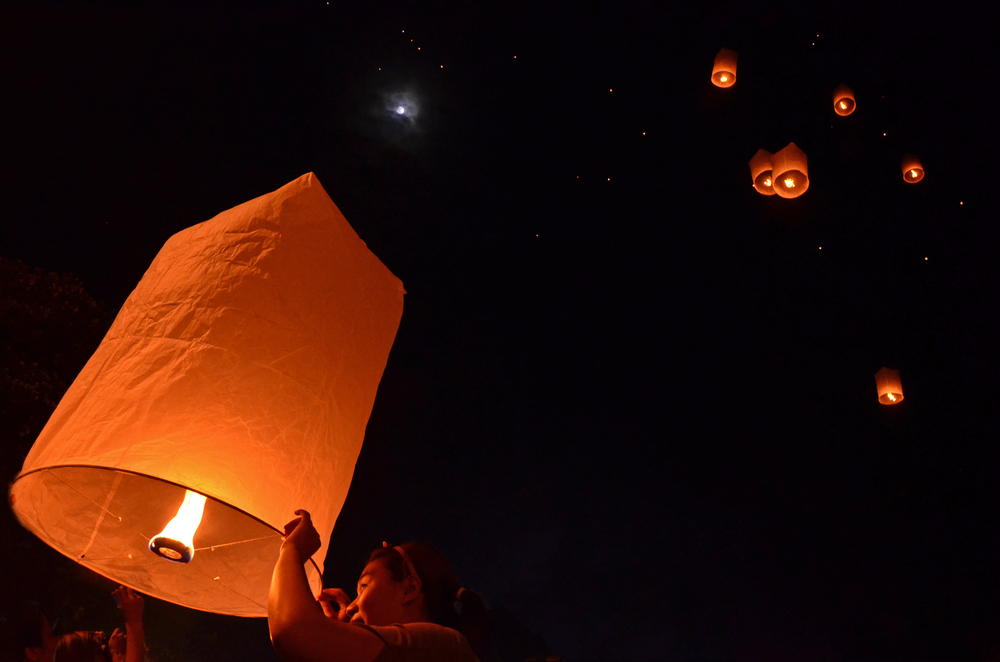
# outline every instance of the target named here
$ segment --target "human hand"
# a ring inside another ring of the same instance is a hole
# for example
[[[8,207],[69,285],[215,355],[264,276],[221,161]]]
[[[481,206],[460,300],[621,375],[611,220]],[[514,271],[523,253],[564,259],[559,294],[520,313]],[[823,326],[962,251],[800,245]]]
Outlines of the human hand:
[[[321,543],[319,535],[312,523],[310,514],[304,510],[295,510],[297,518],[287,523],[284,528],[285,539],[282,545],[282,549],[288,548],[293,549],[299,554],[299,558],[303,563],[319,550]]]
[[[113,592],[123,614],[127,626],[137,626],[141,627],[144,607],[144,603],[142,595],[125,586],[121,586]]]
[[[117,627],[109,638],[107,646],[110,653],[112,662],[125,662],[126,658],[127,643],[126,634]]]
[[[351,616],[348,611],[348,607],[352,602],[346,592],[338,588],[329,588],[321,591],[317,598],[326,616],[330,618],[335,618],[343,622],[350,622]],[[340,610],[334,610],[331,602],[336,602]]]

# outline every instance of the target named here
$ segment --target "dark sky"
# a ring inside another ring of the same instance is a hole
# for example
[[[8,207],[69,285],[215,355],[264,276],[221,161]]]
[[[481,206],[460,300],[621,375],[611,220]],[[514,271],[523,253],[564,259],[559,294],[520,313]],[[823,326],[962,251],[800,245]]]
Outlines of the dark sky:
[[[998,474],[996,193],[995,41],[981,16],[916,11],[917,3],[670,3],[542,3],[538,6],[449,2],[347,9],[322,1],[291,3],[15,3],[0,10],[0,255],[79,277],[90,293],[116,311],[169,235],[313,171],[369,248],[403,281],[408,295],[348,498],[332,537],[325,584],[352,587],[368,550],[382,541],[427,540],[445,551],[464,585],[509,611],[565,659],[983,659],[1000,651]],[[758,195],[747,164],[759,147],[775,152],[793,140],[809,157],[810,189],[794,201]],[[900,370],[906,401],[892,407],[878,405],[873,376],[883,365]],[[737,85],[724,91],[709,83],[713,57],[721,46],[739,51]],[[846,119],[832,113],[831,92],[842,81],[854,89],[859,109]],[[906,152],[919,155],[928,174],[917,186],[903,183],[899,163]],[[389,109],[401,100],[414,111],[402,119]]]

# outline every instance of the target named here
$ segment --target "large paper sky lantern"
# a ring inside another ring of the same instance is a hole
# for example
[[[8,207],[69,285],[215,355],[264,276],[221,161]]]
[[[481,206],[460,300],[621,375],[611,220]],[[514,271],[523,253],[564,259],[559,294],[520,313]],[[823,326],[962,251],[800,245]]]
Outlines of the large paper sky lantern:
[[[723,88],[731,87],[736,81],[737,53],[723,47],[716,56],[713,64],[712,81],[716,86]]]
[[[754,188],[761,194],[770,196],[776,194],[773,188],[772,171],[772,153],[760,148],[749,162]]]
[[[773,189],[778,196],[785,198],[795,198],[803,194],[809,187],[807,156],[793,143],[789,143],[786,147],[771,156]]]
[[[10,490],[10,502],[21,523],[49,545],[88,568],[149,595],[196,609],[242,616],[265,616],[269,583],[281,540],[279,532],[297,508],[308,508],[324,543],[306,570],[313,589],[319,591],[327,542],[346,496],[381,376],[401,317],[404,291],[401,282],[372,254],[310,172],[269,195],[254,199],[170,237],[122,308],[104,340],[64,396],[27,457]],[[193,535],[179,530],[189,515],[197,528]]]
[[[854,112],[856,105],[853,91],[844,84],[840,84],[833,92],[834,111],[841,116],[847,116]]]
[[[902,160],[901,166],[904,180],[908,183],[916,183],[920,181],[924,178],[924,170],[918,157],[911,154],[905,154]]]
[[[887,405],[897,404],[903,400],[903,395],[899,372],[900,371],[883,367],[875,375],[879,400],[880,403]]]

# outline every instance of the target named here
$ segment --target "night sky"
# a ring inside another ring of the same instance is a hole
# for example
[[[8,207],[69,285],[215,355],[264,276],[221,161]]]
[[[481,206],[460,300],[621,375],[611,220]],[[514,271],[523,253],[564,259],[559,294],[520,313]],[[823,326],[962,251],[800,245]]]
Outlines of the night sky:
[[[91,296],[117,311],[168,236],[312,171],[364,241],[407,288],[402,321],[381,382],[348,498],[333,533],[324,584],[352,589],[367,553],[383,541],[427,540],[448,555],[461,582],[564,659],[995,659],[1000,653],[1000,577],[996,221],[996,39],[982,16],[914,11],[902,3],[825,3],[818,10],[790,3],[540,3],[533,5],[446,2],[359,9],[321,1],[292,3],[13,3],[0,10],[0,256],[78,278]],[[212,628],[231,659],[270,660],[265,620],[241,622],[150,604],[151,660],[175,638]],[[800,199],[765,198],[752,189],[748,161],[760,147],[775,153],[793,141],[808,155],[810,188]],[[877,402],[874,375],[883,365],[900,371],[906,400],[890,408]],[[723,90],[710,84],[713,57],[722,46],[739,52],[736,86]],[[842,82],[854,89],[858,109],[848,118],[833,114],[831,91]],[[20,561],[26,583],[68,561],[54,555]],[[918,185],[903,183],[900,162],[905,152],[919,155],[927,175]]]

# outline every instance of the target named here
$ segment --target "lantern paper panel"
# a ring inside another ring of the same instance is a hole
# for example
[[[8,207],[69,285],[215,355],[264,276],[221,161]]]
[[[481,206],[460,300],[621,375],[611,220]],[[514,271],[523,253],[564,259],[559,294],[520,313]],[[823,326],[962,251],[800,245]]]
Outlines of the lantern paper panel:
[[[903,393],[899,374],[898,370],[891,369],[884,367],[875,374],[879,401],[881,404],[890,405],[897,404],[903,400]]]
[[[776,194],[784,198],[796,198],[808,190],[809,184],[807,158],[804,152],[793,143],[789,143],[786,147],[771,156],[773,188]]]
[[[404,292],[400,281],[371,253],[311,173],[275,191],[180,232],[168,240],[122,308],[104,340],[64,396],[27,457],[9,492],[12,506],[22,524],[60,552],[103,575],[155,597],[200,610],[244,616],[265,616],[268,590],[283,526],[299,507],[310,511],[323,543],[307,570],[312,588],[318,592],[328,540],[348,490],[376,392],[401,317]],[[188,489],[208,497],[202,522],[194,538],[195,555],[189,564],[170,563],[146,547],[176,513]]]
[[[920,181],[924,178],[924,170],[918,157],[911,154],[905,154],[902,160],[901,166],[904,180],[908,183],[916,183]]]
[[[716,86],[723,88],[731,87],[736,81],[737,53],[723,47],[716,56],[713,64],[712,81]]]
[[[772,154],[764,149],[759,149],[750,161],[750,167],[754,188],[761,194],[770,196],[775,194],[772,184]]]
[[[834,109],[837,114],[841,116],[847,116],[853,113],[856,107],[855,97],[853,91],[844,84],[840,84],[833,92],[833,97]]]

